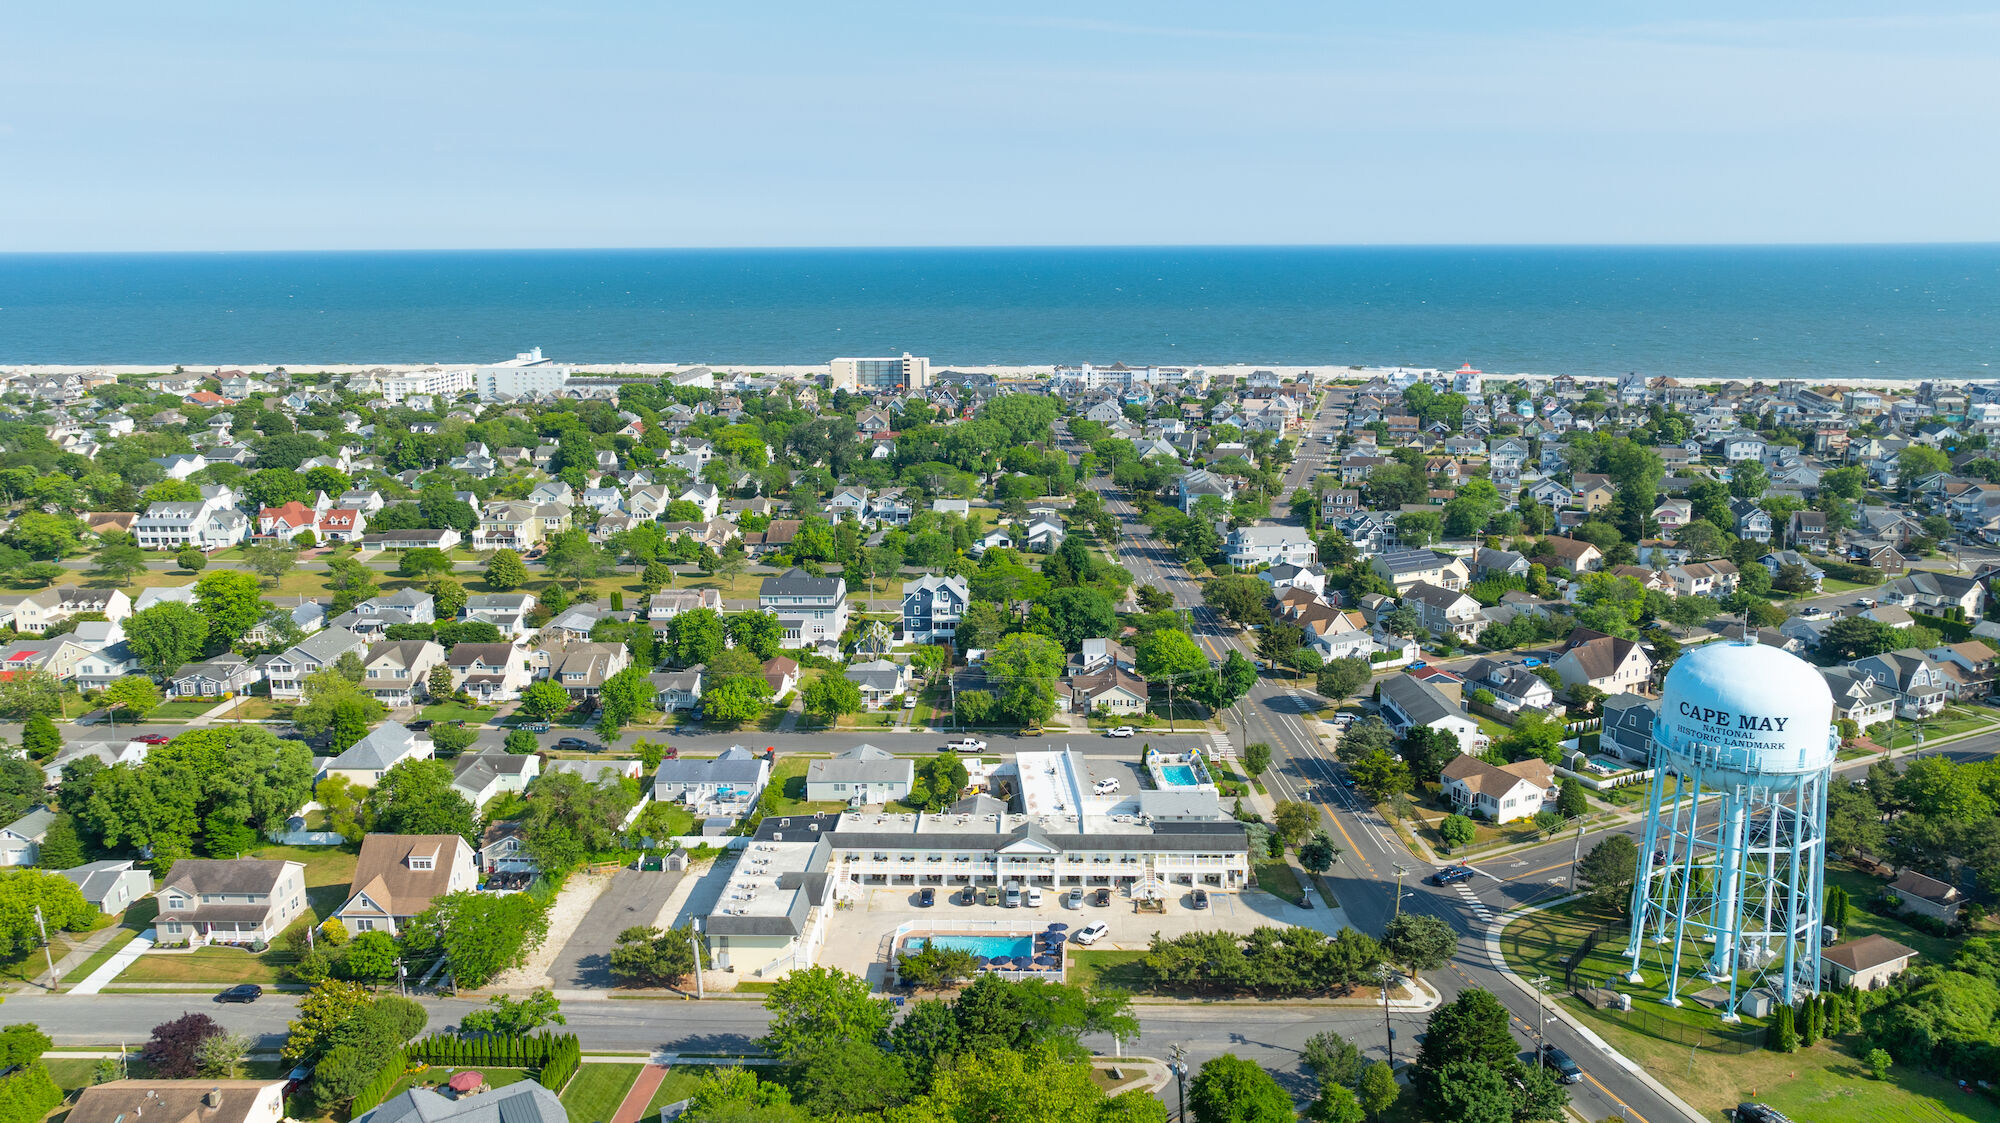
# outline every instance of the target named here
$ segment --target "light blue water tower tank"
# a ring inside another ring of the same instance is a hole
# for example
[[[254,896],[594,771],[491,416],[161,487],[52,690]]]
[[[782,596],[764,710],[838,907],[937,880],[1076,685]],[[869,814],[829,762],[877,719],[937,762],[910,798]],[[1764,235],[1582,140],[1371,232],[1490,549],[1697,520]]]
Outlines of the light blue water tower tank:
[[[1816,668],[1780,649],[1755,643],[1725,642],[1690,650],[1677,661],[1665,680],[1654,734],[1649,801],[1633,893],[1629,981],[1666,976],[1669,1006],[1681,1003],[1683,961],[1707,985],[1728,987],[1724,1017],[1734,1020],[1741,996],[1754,987],[1765,987],[1787,1004],[1820,988],[1826,792],[1837,750],[1830,690]]]

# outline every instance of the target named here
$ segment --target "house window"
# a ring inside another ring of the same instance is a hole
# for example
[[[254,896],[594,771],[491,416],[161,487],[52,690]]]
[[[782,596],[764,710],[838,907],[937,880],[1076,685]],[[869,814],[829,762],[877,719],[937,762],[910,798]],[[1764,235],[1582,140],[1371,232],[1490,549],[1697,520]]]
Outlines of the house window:
[[[429,855],[418,856],[414,854],[410,859],[410,868],[414,870],[431,870],[435,868],[433,856]]]

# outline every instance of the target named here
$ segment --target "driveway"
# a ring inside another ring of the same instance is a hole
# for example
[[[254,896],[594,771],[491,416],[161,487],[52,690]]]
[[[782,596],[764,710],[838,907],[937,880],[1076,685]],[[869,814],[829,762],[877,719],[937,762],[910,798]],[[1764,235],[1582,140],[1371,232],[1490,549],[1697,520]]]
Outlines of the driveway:
[[[660,923],[660,915],[683,876],[681,872],[638,871],[627,868],[617,871],[550,965],[547,975],[554,988],[609,988],[612,984],[609,969],[609,954],[620,932],[632,926],[651,926]]]

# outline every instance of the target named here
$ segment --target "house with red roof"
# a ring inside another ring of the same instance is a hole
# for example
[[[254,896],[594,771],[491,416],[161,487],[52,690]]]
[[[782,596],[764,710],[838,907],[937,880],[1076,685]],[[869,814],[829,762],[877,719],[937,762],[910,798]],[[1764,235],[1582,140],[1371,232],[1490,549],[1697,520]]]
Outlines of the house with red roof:
[[[280,506],[260,509],[258,520],[258,535],[265,537],[273,537],[288,543],[300,532],[315,529],[322,512],[299,501],[292,501]]]
[[[200,390],[184,397],[182,401],[186,404],[207,407],[220,407],[234,404],[233,400],[209,390]]]
[[[320,541],[325,542],[336,541],[343,542],[358,541],[365,530],[366,516],[361,510],[349,508],[338,508],[321,512],[317,522],[317,530]]]

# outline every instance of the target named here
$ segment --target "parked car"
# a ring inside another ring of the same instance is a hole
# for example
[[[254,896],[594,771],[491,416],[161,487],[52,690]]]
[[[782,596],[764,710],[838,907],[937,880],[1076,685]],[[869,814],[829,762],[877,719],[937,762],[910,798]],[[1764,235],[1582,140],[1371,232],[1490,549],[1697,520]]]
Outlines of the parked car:
[[[155,733],[136,736],[131,739],[137,742],[149,745],[165,745],[171,740],[167,735]]]
[[[1062,899],[1063,908],[1072,910],[1082,909],[1085,896],[1084,889],[1077,887],[1069,891]]]
[[[1097,781],[1093,786],[1094,793],[1098,795],[1116,794],[1120,789],[1120,781],[1115,778],[1106,778]]]
[[[1091,904],[1096,907],[1108,907],[1111,902],[1111,892],[1109,888],[1099,887],[1091,897]]]
[[[1541,1056],[1542,1066],[1555,1070],[1561,1083],[1572,1084],[1580,1082],[1583,1078],[1582,1070],[1564,1050],[1552,1045],[1544,1044]]]
[[[919,908],[932,908],[935,904],[936,892],[934,888],[927,887],[920,890],[917,902]]]
[[[964,887],[962,894],[953,894],[955,903],[966,906],[978,903],[978,890],[973,886],[969,884]]]
[[[1422,669],[1427,668],[1427,662],[1419,660],[1409,663],[1407,669],[1411,670]]]
[[[232,1002],[243,1003],[253,1003],[261,996],[261,986],[254,984],[238,984],[225,989],[217,995],[216,1001],[226,1003]]]
[[[1117,738],[1130,738],[1135,736],[1136,730],[1130,726],[1119,726],[1106,731],[1106,736]]]
[[[1531,669],[1541,666],[1543,661],[1537,657],[1530,656],[1522,658],[1521,663],[1524,667]]]
[[[1458,881],[1469,879],[1474,876],[1474,871],[1468,866],[1451,866],[1438,869],[1428,880],[1434,885],[1441,886],[1447,886]]]
[[[985,752],[988,746],[986,741],[974,738],[966,737],[952,740],[947,742],[944,747],[945,751],[962,752]]]
[[[916,708],[918,700],[916,695],[911,694],[905,696],[902,706],[903,710],[912,710]]]
[[[433,720],[417,720],[407,723],[406,727],[414,732],[421,732],[429,730],[435,724]]]
[[[1102,939],[1109,934],[1109,926],[1102,922],[1095,922],[1077,931],[1073,938],[1073,942],[1084,946],[1088,946]]]
[[[1028,886],[1024,892],[1024,905],[1031,908],[1039,907],[1043,904],[1044,896],[1042,888],[1034,886]]]
[[[560,750],[592,752],[603,752],[603,746],[578,737],[566,737],[559,739],[553,747]]]
[[[1004,899],[1004,908],[1017,908],[1021,906],[1022,900],[1022,887],[1017,883],[1010,882],[1005,888]]]
[[[1739,1103],[1735,1113],[1735,1119],[1740,1123],[1791,1123],[1787,1116],[1773,1108],[1763,1104],[1752,1102]]]
[[[549,722],[544,721],[537,721],[523,724],[519,727],[533,733],[545,733],[549,731],[551,727]]]
[[[1191,907],[1197,910],[1204,910],[1209,908],[1210,904],[1209,896],[1206,890],[1201,888],[1195,888],[1191,895]]]
[[[999,887],[995,886],[988,886],[984,889],[983,898],[985,904],[990,906],[999,904],[1001,900]]]

